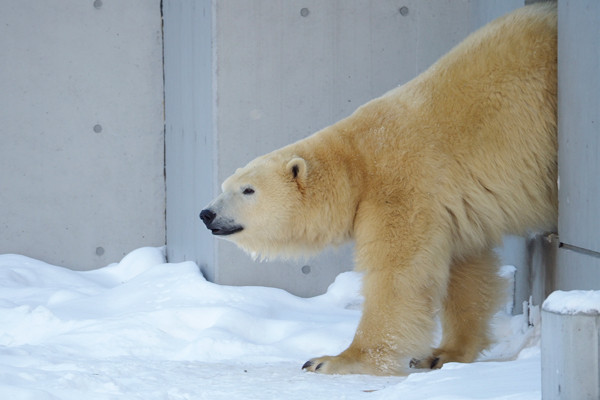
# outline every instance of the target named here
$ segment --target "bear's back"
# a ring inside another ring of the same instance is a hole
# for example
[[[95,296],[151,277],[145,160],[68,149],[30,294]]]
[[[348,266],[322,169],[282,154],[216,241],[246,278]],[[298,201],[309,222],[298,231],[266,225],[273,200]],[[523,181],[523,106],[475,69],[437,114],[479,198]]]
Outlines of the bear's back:
[[[362,155],[363,168],[368,169],[369,185],[373,193],[400,191],[423,194],[420,199],[438,203],[437,209],[454,229],[457,237],[467,243],[499,240],[504,233],[523,233],[528,230],[552,229],[556,222],[557,205],[556,70],[557,17],[555,5],[537,4],[522,8],[499,19],[475,32],[415,79],[358,109],[350,118],[339,125],[354,149]]]

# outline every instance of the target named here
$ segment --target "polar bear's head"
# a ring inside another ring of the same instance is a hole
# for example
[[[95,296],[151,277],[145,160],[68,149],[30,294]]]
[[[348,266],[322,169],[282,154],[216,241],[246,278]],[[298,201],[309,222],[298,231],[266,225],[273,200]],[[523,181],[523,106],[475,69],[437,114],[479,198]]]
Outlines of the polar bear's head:
[[[222,183],[222,193],[200,212],[200,217],[207,227],[215,235],[233,242],[254,256],[268,257],[296,252],[298,246],[298,231],[303,229],[299,224],[303,193],[307,178],[307,163],[303,158],[291,155],[287,156],[277,154],[261,157],[251,162],[246,166],[239,169]]]

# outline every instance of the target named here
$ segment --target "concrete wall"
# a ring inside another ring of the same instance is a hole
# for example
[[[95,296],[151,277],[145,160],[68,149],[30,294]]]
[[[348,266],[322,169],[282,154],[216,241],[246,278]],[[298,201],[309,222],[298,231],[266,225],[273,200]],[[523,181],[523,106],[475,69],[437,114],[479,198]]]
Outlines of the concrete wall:
[[[351,247],[328,251],[310,260],[300,261],[256,263],[230,243],[216,239],[199,223],[198,212],[220,191],[220,183],[236,169],[257,156],[304,137],[348,115],[363,103],[414,77],[474,30],[494,18],[522,5],[523,1],[410,0],[403,2],[376,0],[318,0],[292,1],[286,0],[222,1],[165,0],[163,4],[164,19],[167,165],[167,239],[169,260],[196,260],[209,279],[225,284],[277,286],[305,296],[322,293],[337,274],[352,267]]]
[[[193,260],[201,266],[215,265],[215,242],[207,240],[200,226],[198,216],[203,204],[207,204],[215,191],[216,181],[214,164],[216,136],[213,126],[213,111],[216,100],[213,59],[213,13],[211,0],[163,0],[164,42],[165,116],[165,154],[167,206],[166,218],[167,226],[168,258],[172,261]],[[214,275],[204,266],[204,272],[208,279],[214,280]]]
[[[559,0],[558,5],[558,66],[559,224],[556,263],[551,267],[552,290],[600,290],[600,162],[598,156],[600,152],[600,41],[600,3],[596,0]],[[545,302],[542,317],[542,398],[547,399],[597,399],[600,393],[599,365],[600,319],[597,312],[557,312]]]
[[[162,41],[160,0],[56,0],[52,1],[21,0],[3,2],[0,17],[0,132],[0,253],[18,253],[77,269],[97,268],[121,259],[127,252],[144,245],[161,245],[165,244],[163,149],[163,129]]]
[[[305,296],[323,292],[337,274],[352,267],[351,247],[328,251],[319,257],[295,262],[255,263],[231,244],[213,239],[199,222],[198,211],[218,192],[221,181],[238,167],[258,155],[301,138],[351,113],[357,106],[418,74],[473,30],[500,15],[522,5],[522,1],[408,1],[400,5],[390,1],[256,1],[164,0],[164,56],[166,124],[167,219],[170,260],[196,260],[210,279],[221,283],[275,285]],[[163,178],[163,118],[161,9],[159,0],[99,1],[59,0],[51,4],[30,0],[8,3],[0,16],[1,67],[0,128],[4,140],[0,150],[0,252],[19,253],[78,269],[97,268],[116,261],[135,247],[165,244],[165,188]],[[533,273],[527,269],[532,257],[531,242],[523,238],[508,238],[501,252],[504,263],[519,265],[517,306],[529,296]]]
[[[559,188],[559,232],[560,244],[555,280],[556,289],[600,289],[600,144],[600,3],[596,0],[562,0],[558,2],[559,16],[559,38],[558,42],[559,58]]]

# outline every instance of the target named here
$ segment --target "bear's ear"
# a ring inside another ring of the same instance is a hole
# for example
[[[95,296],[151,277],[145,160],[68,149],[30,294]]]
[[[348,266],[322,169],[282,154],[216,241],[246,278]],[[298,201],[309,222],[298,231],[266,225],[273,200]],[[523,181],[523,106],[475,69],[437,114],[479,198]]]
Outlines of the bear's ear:
[[[304,182],[307,174],[307,168],[306,161],[302,158],[296,157],[289,161],[286,168],[288,172],[292,179],[298,182]]]

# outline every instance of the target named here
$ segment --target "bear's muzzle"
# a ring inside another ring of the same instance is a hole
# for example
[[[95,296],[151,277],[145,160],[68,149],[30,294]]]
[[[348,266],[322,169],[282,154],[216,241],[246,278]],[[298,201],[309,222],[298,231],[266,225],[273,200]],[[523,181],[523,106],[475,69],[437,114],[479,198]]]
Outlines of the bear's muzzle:
[[[232,221],[223,221],[217,218],[217,214],[213,211],[209,209],[205,209],[201,211],[199,216],[206,226],[211,231],[213,235],[222,236],[230,235],[241,231],[244,229],[242,225],[233,224]]]

